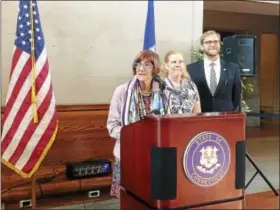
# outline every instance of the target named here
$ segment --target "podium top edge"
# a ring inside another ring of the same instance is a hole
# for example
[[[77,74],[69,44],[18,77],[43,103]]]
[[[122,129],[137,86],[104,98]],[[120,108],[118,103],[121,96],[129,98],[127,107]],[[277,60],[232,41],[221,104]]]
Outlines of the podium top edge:
[[[158,119],[156,120],[163,119],[172,119],[191,118],[242,118],[246,117],[246,114],[242,112],[208,112],[204,113],[197,113],[179,114],[175,114],[157,115],[149,115],[144,118],[153,119]]]

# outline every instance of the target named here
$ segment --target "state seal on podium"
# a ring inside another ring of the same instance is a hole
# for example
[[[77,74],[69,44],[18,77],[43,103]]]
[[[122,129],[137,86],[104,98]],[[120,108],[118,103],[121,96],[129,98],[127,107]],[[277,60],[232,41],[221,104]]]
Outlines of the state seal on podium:
[[[210,131],[205,131],[197,135],[190,141],[185,150],[183,158],[183,163],[184,171],[188,179],[193,183],[199,186],[204,187],[210,187],[216,185],[220,181],[221,181],[228,171],[231,159],[230,149],[227,140],[223,137],[217,133]]]

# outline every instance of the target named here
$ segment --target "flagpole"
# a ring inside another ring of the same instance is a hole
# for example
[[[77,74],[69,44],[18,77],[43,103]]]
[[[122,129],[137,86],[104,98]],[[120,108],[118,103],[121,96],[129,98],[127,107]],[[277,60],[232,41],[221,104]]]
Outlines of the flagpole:
[[[33,1],[31,0],[30,3],[30,13],[31,31],[31,53],[32,71],[31,73],[32,77],[32,84],[31,97],[32,101],[33,117],[33,121],[34,123],[38,123],[37,102],[36,91],[36,76],[35,59],[35,54],[34,49],[35,51],[34,42],[35,44],[34,35],[34,29],[33,12],[33,7],[32,3]]]
[[[32,203],[32,209],[36,209],[36,183],[35,172],[32,176],[32,196],[31,203],[32,201],[31,205]]]
[[[31,34],[30,32],[31,38],[31,53],[30,51],[32,66],[31,74],[32,76],[32,83],[31,97],[32,101],[33,117],[33,121],[34,123],[38,123],[37,103],[36,90],[36,83],[35,85],[36,80],[36,76],[35,59],[35,43],[34,30],[33,11],[33,2],[34,1],[30,0],[30,14],[31,30]],[[36,209],[36,181],[35,174],[36,174],[35,171],[31,178],[32,180],[31,190],[32,198],[32,209]]]

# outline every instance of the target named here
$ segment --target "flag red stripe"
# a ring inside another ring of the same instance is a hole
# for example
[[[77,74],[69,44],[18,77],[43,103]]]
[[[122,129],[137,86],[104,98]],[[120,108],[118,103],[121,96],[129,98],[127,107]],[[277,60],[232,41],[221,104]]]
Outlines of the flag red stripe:
[[[31,87],[28,92],[23,101],[23,104],[20,108],[12,123],[10,128],[7,133],[5,137],[2,141],[1,149],[1,153],[2,155],[9,145],[20,124],[24,117],[24,115],[30,106],[31,104]],[[43,84],[43,82],[37,82],[38,80],[41,81],[45,81],[46,77],[47,79],[48,72],[43,69],[48,68],[48,62],[46,61],[44,66],[43,68],[36,79],[36,83],[37,93],[39,92]]]
[[[29,58],[26,64],[23,68],[20,74],[19,75],[18,79],[11,93],[11,95],[8,102],[7,103],[5,107],[5,111],[3,120],[3,124],[5,123],[6,119],[8,116],[14,104],[15,103],[18,96],[23,85],[31,71],[31,58]]]
[[[23,101],[23,105],[19,109],[17,114],[13,120],[11,126],[7,132],[3,140],[2,138],[1,150],[1,154],[2,156],[11,142],[22,120],[29,107],[31,103],[31,88],[30,88]]]
[[[19,144],[13,154],[9,160],[10,163],[14,165],[15,165],[18,160],[26,147],[26,146],[31,138],[37,127],[41,125],[40,124],[42,119],[46,112],[49,106],[49,103],[52,97],[52,88],[50,88],[43,102],[39,108],[38,111],[38,115],[39,121],[40,123],[36,124],[33,121],[33,120],[30,121],[28,127],[25,132],[20,141]]]
[[[23,51],[19,48],[17,46],[12,57],[12,61],[11,68],[10,76],[9,80],[10,80],[16,66],[16,64],[17,64],[20,57]]]
[[[46,129],[40,140],[35,148],[32,153],[32,154],[29,159],[25,165],[22,169],[23,172],[27,173],[31,172],[31,171],[38,161],[47,145],[50,141],[51,138],[55,131],[57,123],[57,114],[55,111],[54,114],[51,120],[49,125]]]
[[[37,92],[38,94],[38,87],[42,87],[41,86],[45,81],[48,75],[49,71],[48,68],[49,70],[49,66],[48,59],[46,59],[46,60],[43,67],[42,68],[41,72],[39,74],[36,78],[36,83],[35,83]]]

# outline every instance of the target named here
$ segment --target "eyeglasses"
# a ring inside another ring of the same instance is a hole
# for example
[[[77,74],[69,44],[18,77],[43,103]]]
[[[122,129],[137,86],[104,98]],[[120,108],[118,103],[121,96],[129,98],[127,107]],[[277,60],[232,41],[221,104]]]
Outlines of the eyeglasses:
[[[174,61],[169,61],[173,64],[181,64],[185,62],[182,60],[176,61],[178,60],[172,60]]]
[[[207,40],[209,41],[204,41],[203,43],[208,45],[212,44],[216,44],[215,45],[221,42],[218,40]]]
[[[141,63],[139,62],[135,64],[135,68],[138,69],[140,69],[142,66],[144,70],[148,70],[153,68],[153,64],[149,63]]]

